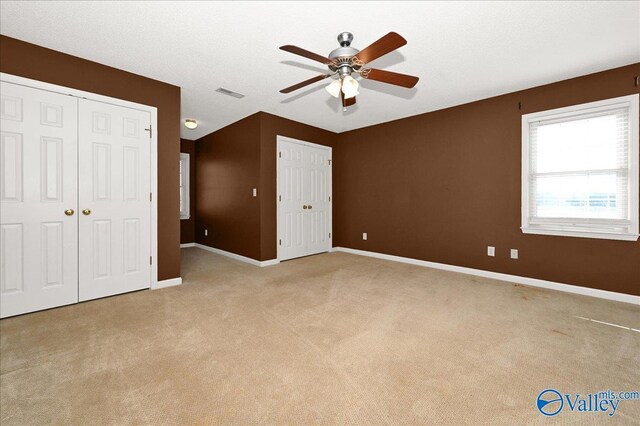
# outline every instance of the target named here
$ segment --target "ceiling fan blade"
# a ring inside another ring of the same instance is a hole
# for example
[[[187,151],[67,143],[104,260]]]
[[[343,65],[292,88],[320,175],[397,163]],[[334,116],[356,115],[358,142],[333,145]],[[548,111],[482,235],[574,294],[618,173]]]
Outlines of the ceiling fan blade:
[[[364,63],[368,63],[405,45],[408,42],[401,36],[394,32],[390,32],[369,46],[360,51],[355,57]]]
[[[412,88],[416,85],[419,80],[418,77],[382,70],[376,69],[366,69],[361,71],[361,76],[366,79],[378,81],[403,87],[408,88]]]
[[[285,45],[280,47],[280,49],[291,53],[295,54],[320,62],[324,64],[329,64],[333,63],[333,60],[329,58],[323,56],[309,51],[296,46],[290,45]]]
[[[293,91],[297,90],[308,85],[322,80],[330,76],[330,74],[324,74],[309,79],[294,85],[281,90],[280,89],[280,93],[289,93]]]
[[[355,104],[356,102],[356,97],[345,99],[344,94],[342,91],[340,92],[341,96],[342,106],[345,108]]]

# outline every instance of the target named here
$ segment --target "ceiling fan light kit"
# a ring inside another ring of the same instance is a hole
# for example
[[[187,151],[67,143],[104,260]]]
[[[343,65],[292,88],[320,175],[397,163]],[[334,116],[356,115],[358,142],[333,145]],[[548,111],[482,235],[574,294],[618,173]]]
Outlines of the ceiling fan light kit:
[[[407,43],[405,39],[393,31],[389,33],[361,51],[350,46],[354,36],[348,32],[342,32],[337,37],[340,47],[335,49],[326,57],[292,45],[281,46],[280,49],[292,53],[323,63],[329,68],[330,74],[323,74],[284,89],[279,92],[288,93],[337,74],[339,78],[331,82],[326,88],[330,95],[337,98],[341,98],[343,110],[356,103],[356,97],[359,93],[359,83],[352,75],[353,73],[360,74],[360,77],[408,88],[412,88],[418,83],[419,77],[363,67],[368,63],[399,48]]]

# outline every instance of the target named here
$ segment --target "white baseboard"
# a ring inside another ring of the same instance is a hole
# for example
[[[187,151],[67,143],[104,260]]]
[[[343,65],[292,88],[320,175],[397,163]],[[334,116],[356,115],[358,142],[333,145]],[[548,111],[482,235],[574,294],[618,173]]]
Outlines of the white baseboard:
[[[180,248],[184,248],[195,247],[196,245],[196,243],[191,242],[193,243],[188,243],[180,244]]]
[[[472,275],[478,276],[525,285],[572,293],[639,305],[640,305],[640,296],[608,291],[573,285],[559,283],[538,279],[482,270],[427,261],[355,249],[339,247],[335,247],[330,250],[333,252],[342,252],[371,257],[404,263]]]
[[[159,281],[158,281],[156,285],[151,287],[152,290],[163,288],[180,285],[182,284],[182,280],[181,276],[176,278],[170,279]]]
[[[262,261],[261,261],[259,266],[264,267],[268,266],[272,266],[280,263],[281,262],[277,259],[270,259],[272,260]]]
[[[195,243],[195,247],[215,253],[236,260],[256,266],[263,267],[275,265],[281,262],[277,259],[273,259],[265,261],[261,261],[250,258],[244,256],[229,252],[219,249],[214,248],[201,244]]]

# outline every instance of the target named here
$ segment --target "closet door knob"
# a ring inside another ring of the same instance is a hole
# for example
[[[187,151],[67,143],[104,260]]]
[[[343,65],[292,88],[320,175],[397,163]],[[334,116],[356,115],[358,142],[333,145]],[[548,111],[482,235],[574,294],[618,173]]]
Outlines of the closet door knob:
[[[307,205],[303,205],[303,209],[307,209]]]
[[[64,211],[65,215],[70,216],[72,216],[74,214],[74,210],[72,209],[68,209]]]
[[[312,205],[308,205],[308,209],[312,209]]]
[[[85,209],[81,211],[83,212],[82,213],[85,215],[89,215],[91,214],[91,210],[89,209]]]

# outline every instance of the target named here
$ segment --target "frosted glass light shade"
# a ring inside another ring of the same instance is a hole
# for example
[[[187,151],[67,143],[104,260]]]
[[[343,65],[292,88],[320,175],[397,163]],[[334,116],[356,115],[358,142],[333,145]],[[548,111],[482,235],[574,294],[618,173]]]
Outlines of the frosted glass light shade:
[[[359,94],[358,89],[359,85],[357,81],[351,76],[348,75],[343,78],[342,87],[342,91],[344,95],[345,99],[353,98]]]
[[[332,96],[337,98],[340,96],[340,92],[342,84],[341,80],[339,79],[335,80],[326,87],[327,92]]]

